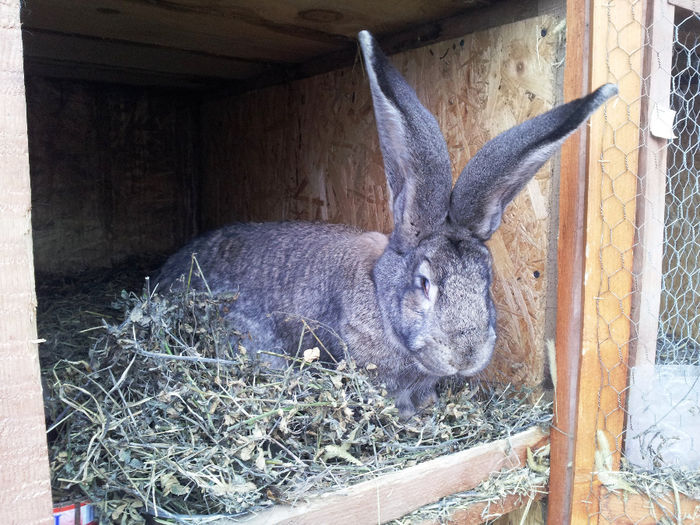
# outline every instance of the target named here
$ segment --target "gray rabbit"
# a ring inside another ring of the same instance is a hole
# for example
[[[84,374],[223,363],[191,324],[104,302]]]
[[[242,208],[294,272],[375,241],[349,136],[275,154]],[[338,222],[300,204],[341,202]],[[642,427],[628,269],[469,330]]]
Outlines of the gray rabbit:
[[[451,167],[446,145],[434,116],[420,104],[416,94],[386,58],[369,32],[361,31],[359,39],[369,80],[393,212],[394,231],[390,235],[360,230],[350,226],[293,222],[230,225],[193,240],[165,263],[158,278],[161,287],[171,286],[179,276],[189,271],[193,252],[213,293],[237,293],[237,298],[227,316],[232,327],[251,338],[243,344],[251,351],[269,350],[287,353],[318,345],[309,334],[301,346],[299,317],[315,321],[315,329],[335,334],[321,339],[332,359],[342,360],[345,349],[361,367],[373,362],[404,417],[415,412],[416,408],[435,398],[436,381],[447,376],[476,374],[489,364],[496,339],[496,313],[489,289],[492,281],[491,256],[485,243],[500,224],[504,208],[562,143],[590,114],[617,91],[615,85],[606,84],[590,95],[556,108],[507,131],[490,141],[470,160],[452,189]]]

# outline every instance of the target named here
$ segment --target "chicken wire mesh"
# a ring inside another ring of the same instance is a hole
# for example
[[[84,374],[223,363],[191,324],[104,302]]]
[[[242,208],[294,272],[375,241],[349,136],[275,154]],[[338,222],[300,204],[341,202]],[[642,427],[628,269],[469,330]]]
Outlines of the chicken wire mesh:
[[[628,523],[700,523],[700,506],[693,506],[693,516],[681,509],[681,497],[700,500],[700,275],[698,260],[700,256],[700,189],[698,163],[700,152],[700,15],[665,3],[661,9],[652,1],[617,0],[606,5],[606,79],[620,85],[620,96],[606,107],[600,159],[601,183],[594,189],[600,200],[600,231],[588,231],[587,247],[597,249],[600,271],[595,290],[596,332],[601,385],[597,401],[594,472],[591,478],[589,500],[600,498],[598,507],[589,506],[589,522],[612,523],[624,516]],[[641,510],[628,504],[628,497],[643,495],[648,503]]]

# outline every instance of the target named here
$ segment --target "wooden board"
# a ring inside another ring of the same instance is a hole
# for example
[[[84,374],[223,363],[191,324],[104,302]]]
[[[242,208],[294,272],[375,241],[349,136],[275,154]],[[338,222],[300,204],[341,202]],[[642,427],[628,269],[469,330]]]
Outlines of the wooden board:
[[[173,252],[197,231],[198,119],[198,100],[190,95],[139,89],[112,88],[81,83],[30,78],[27,83],[27,100],[29,124],[29,150],[31,167],[34,240],[34,259],[37,271],[44,273],[75,274],[85,268],[108,267],[130,257],[163,256]]]
[[[634,367],[632,388],[646,388],[653,380],[656,355],[663,276],[667,164],[667,139],[655,136],[651,131],[650,126],[657,108],[670,109],[671,76],[674,34],[674,7],[665,0],[647,0],[646,13],[647,38],[643,66],[644,90],[647,95],[643,100],[641,111],[640,141],[644,146],[639,157],[639,186],[636,209],[637,235],[634,259],[634,274],[637,280],[636,291],[633,297],[631,316],[632,328],[630,351],[630,367]],[[677,290],[688,290],[688,283]]]
[[[488,504],[484,503],[475,504],[455,512],[448,519],[425,523],[420,525],[470,525],[487,522],[497,525],[544,525],[544,504],[540,503],[546,492],[546,487],[543,487],[543,492],[537,492],[531,501],[526,497],[510,495],[497,503]]]
[[[275,507],[248,520],[240,521],[218,520],[217,525],[244,523],[249,525],[341,523],[372,524],[387,522],[449,495],[471,489],[486,479],[493,472],[505,468],[525,466],[527,448],[535,449],[545,444],[548,438],[547,434],[534,427],[509,438],[481,445],[471,449],[445,456],[355,485],[345,490],[327,495],[297,507]]]
[[[469,0],[457,3],[450,0],[438,0],[427,4],[418,0],[378,3],[367,0],[313,2],[309,0],[278,2],[271,0],[236,0],[223,3],[198,0],[159,2],[144,0],[102,0],[97,4],[90,0],[29,0],[23,4],[23,19],[28,46],[29,69],[36,70],[36,61],[53,64],[55,76],[65,71],[60,65],[87,63],[99,68],[122,69],[122,82],[143,81],[140,70],[169,72],[173,85],[187,85],[177,71],[187,67],[189,74],[200,78],[259,79],[264,83],[284,81],[306,73],[297,70],[298,66],[323,57],[321,68],[328,70],[352,59],[357,32],[366,28],[380,34],[397,34],[422,25],[419,35],[430,40],[448,38],[449,27],[441,28],[443,18],[462,15],[472,7],[489,5],[490,0]],[[515,12],[522,12],[522,7],[516,7]]]
[[[51,499],[42,392],[39,375],[36,324],[36,301],[33,272],[29,167],[27,152],[27,130],[18,0],[0,0],[0,118],[0,135],[2,139],[0,150],[0,244],[0,523],[51,524]]]
[[[387,233],[392,228],[384,176],[368,86],[360,63],[355,67],[239,96],[206,100],[203,109],[203,202],[207,203],[202,219],[205,230],[236,220],[317,220],[347,223]],[[546,15],[395,55],[392,59],[427,106],[438,118],[451,154],[455,179],[471,156],[491,137],[550,108],[556,99],[554,67],[560,48],[563,26],[558,19]],[[552,166],[549,162],[505,212],[504,223],[489,244],[494,255],[495,283],[493,287],[499,315],[500,338],[490,377],[502,381],[538,385],[543,378],[546,289],[550,278],[547,264],[549,226],[553,199],[551,193]]]
[[[691,499],[684,495],[669,493],[659,497],[652,498],[644,494],[622,494],[609,492],[605,489],[601,489],[600,502],[600,522],[605,524],[624,525],[655,525],[662,522],[677,525],[690,525],[700,523],[700,501]]]
[[[581,334],[583,322],[583,295],[585,240],[585,215],[586,175],[588,147],[588,128],[576,133],[563,144],[561,158],[559,198],[557,301],[555,363],[552,371],[555,386],[554,416],[551,436],[550,485],[557,488],[550,495],[548,501],[548,524],[557,525],[570,522],[574,476],[573,463],[576,444],[574,440],[579,400],[578,388],[581,354]],[[590,55],[589,25],[590,7],[588,0],[569,0],[567,4],[567,41],[579,44],[567,46],[564,77],[564,98],[570,100],[584,96],[590,89],[588,76]]]
[[[209,52],[184,50],[95,37],[68,35],[64,33],[35,29],[25,31],[23,36],[25,56],[30,57],[31,72],[35,71],[35,64],[50,63],[88,67],[120,69],[127,72],[137,72],[156,73],[192,77],[207,77],[214,81],[218,79],[240,79],[260,75],[265,71],[265,65],[258,62],[217,55]]]
[[[606,460],[610,459],[613,470],[618,468],[621,454],[628,378],[628,354],[631,331],[630,316],[633,285],[633,258],[635,239],[635,212],[637,185],[641,88],[643,5],[623,0],[611,3],[600,0],[592,0],[590,39],[591,51],[590,89],[612,80],[618,83],[619,96],[607,103],[605,109],[594,114],[589,127],[583,287],[583,305],[576,427],[573,442],[575,446],[573,461],[572,522],[577,523],[597,523],[596,481],[593,476],[596,445],[596,431],[604,431],[612,450],[604,452]]]

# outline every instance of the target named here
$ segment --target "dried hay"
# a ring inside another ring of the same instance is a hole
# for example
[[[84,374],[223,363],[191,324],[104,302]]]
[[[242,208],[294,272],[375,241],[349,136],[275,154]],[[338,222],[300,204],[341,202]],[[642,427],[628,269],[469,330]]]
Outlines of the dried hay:
[[[269,369],[230,345],[230,331],[219,315],[233,297],[214,298],[194,291],[175,297],[118,293],[119,285],[135,286],[128,270],[107,276],[97,271],[63,283],[39,281],[39,330],[48,341],[42,347],[53,488],[57,500],[88,497],[99,504],[103,522],[142,523],[149,513],[162,523],[204,522],[219,517],[255,512],[276,503],[292,503],[446,454],[517,433],[534,424],[549,424],[552,405],[538,398],[532,405],[530,392],[503,386],[444,384],[438,403],[407,422],[400,420],[396,409],[369,370],[359,370],[348,360],[335,370],[314,359],[312,351],[291,360],[287,370]],[[547,447],[534,452],[526,467],[496,473],[475,489],[446,498],[396,521],[400,524],[431,520],[443,521],[463,506],[484,502],[483,520],[498,513],[496,504],[508,495],[520,494],[524,504],[542,490],[548,477]],[[666,466],[648,471],[626,468],[618,472],[599,467],[596,474],[610,490],[662,498],[670,492],[699,499],[700,473]],[[105,319],[100,327],[91,327],[98,318]]]
[[[269,369],[239,349],[230,348],[230,331],[219,314],[234,297],[215,298],[191,291],[166,298],[154,293],[140,295],[123,293],[118,305],[126,313],[123,323],[105,322],[88,358],[62,359],[44,368],[50,429],[50,455],[54,493],[58,499],[86,496],[99,504],[104,521],[127,523],[142,522],[144,513],[163,517],[170,523],[257,511],[276,503],[291,503],[462,449],[515,434],[535,424],[549,424],[552,405],[540,398],[531,403],[529,391],[500,386],[445,383],[438,403],[408,421],[400,421],[397,410],[370,370],[360,370],[349,360],[334,369],[312,358],[289,358],[291,366],[285,370]]]

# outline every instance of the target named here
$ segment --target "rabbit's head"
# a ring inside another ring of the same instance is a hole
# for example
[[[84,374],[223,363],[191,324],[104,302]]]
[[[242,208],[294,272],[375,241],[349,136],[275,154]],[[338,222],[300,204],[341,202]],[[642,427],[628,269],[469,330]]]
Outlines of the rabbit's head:
[[[496,314],[490,291],[492,276],[490,254],[485,244],[500,224],[504,208],[562,143],[602,103],[618,91],[614,85],[607,84],[587,96],[556,108],[509,130],[487,143],[467,164],[453,188],[450,162],[445,141],[434,116],[422,106],[413,90],[391,64],[368,32],[361,31],[359,39],[370,84],[376,121],[390,194],[394,225],[387,247],[374,268],[377,296],[387,332],[412,354],[424,374],[439,376],[476,374],[489,363],[495,343]]]

